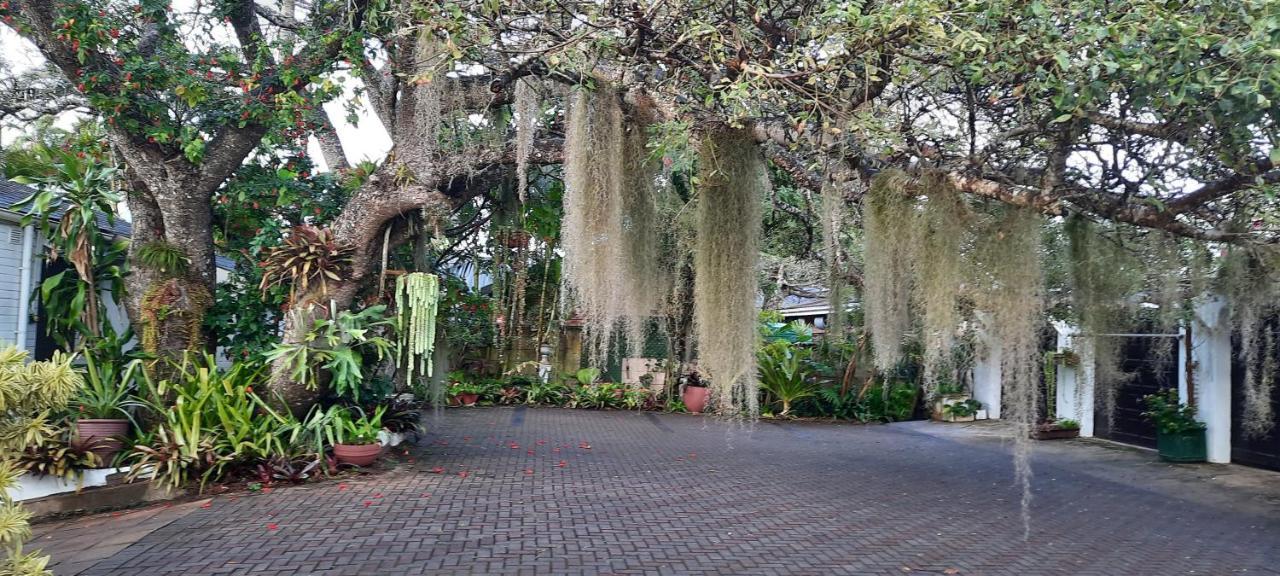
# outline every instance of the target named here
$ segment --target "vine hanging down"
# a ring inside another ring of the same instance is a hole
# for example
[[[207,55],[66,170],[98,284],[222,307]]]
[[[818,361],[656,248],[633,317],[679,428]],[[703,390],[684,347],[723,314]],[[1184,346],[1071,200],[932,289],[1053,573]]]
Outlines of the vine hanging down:
[[[426,273],[416,272],[400,276],[396,281],[395,292],[396,311],[399,330],[399,367],[407,369],[406,380],[411,381],[416,373],[420,377],[431,376],[439,297],[439,277]]]

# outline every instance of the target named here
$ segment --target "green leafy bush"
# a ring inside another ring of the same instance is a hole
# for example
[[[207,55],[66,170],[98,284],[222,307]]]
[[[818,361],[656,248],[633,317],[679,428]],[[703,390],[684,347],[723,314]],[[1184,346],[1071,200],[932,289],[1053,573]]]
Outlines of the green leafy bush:
[[[10,490],[16,487],[19,478],[24,471],[16,467],[13,462],[6,459],[0,461],[0,545],[4,546],[7,553],[5,558],[0,561],[0,574],[19,576],[52,576],[52,572],[46,569],[50,558],[37,552],[23,553],[23,544],[31,534],[29,523],[31,514],[10,496]]]
[[[320,459],[324,451],[336,439],[331,427],[336,411],[316,408],[300,421],[287,411],[276,411],[254,391],[265,383],[266,366],[252,362],[238,362],[225,369],[219,368],[212,355],[189,356],[174,366],[171,377],[154,382],[143,376],[139,400],[159,421],[154,428],[137,439],[127,459],[132,464],[131,479],[152,475],[158,483],[177,488],[199,480],[201,489],[209,482],[222,479],[230,470],[248,470],[260,462],[279,457]]]
[[[1165,434],[1178,434],[1205,429],[1205,424],[1197,420],[1195,408],[1180,402],[1177,389],[1170,389],[1159,393],[1145,396],[1143,400],[1147,410],[1142,414],[1154,423],[1159,431]]]
[[[525,396],[525,403],[532,405],[547,405],[558,406],[563,404],[570,391],[564,384],[553,380],[548,382],[536,382],[532,384],[527,388]]]

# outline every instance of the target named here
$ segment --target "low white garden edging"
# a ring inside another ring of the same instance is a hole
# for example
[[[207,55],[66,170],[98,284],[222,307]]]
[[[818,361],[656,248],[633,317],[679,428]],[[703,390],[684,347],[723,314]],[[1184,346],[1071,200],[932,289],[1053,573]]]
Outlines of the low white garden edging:
[[[10,496],[17,501],[24,501],[37,499],[56,494],[75,492],[82,488],[98,487],[107,485],[107,477],[115,474],[128,472],[128,467],[120,468],[84,469],[78,483],[75,479],[68,480],[60,477],[46,475],[38,476],[29,473],[19,476],[16,487],[9,490]]]

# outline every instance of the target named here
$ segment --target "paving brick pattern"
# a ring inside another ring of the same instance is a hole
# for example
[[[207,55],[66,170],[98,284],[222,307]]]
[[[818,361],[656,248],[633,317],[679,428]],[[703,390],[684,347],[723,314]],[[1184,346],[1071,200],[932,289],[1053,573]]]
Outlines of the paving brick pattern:
[[[695,416],[533,409],[450,409],[421,442],[413,464],[364,481],[320,484],[250,496],[224,497],[157,530],[83,573],[101,575],[220,574],[1093,574],[1280,574],[1280,515],[1263,503],[1256,514],[1242,513],[1072,471],[1046,456],[1036,459],[1031,537],[1024,541],[1008,449],[997,443],[969,443],[915,432],[911,427],[760,422],[750,430]]]

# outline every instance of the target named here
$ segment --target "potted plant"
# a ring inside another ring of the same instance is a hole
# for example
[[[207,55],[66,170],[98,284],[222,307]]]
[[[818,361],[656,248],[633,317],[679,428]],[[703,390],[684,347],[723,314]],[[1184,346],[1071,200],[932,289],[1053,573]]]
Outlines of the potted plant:
[[[76,408],[76,432],[77,442],[97,455],[100,467],[108,467],[123,447],[122,439],[129,431],[130,419],[126,408],[129,404],[130,386],[134,372],[140,364],[135,362],[128,365],[122,373],[117,366],[109,362],[98,362],[90,352],[84,355],[85,363],[85,385],[78,393],[73,404]]]
[[[482,386],[476,383],[469,381],[461,381],[455,383],[450,389],[452,400],[451,404],[457,406],[472,406],[476,405],[483,390]]]
[[[971,402],[976,403],[963,387],[949,381],[941,381],[938,385],[933,397],[933,403],[931,407],[931,417],[935,420],[951,422],[955,422],[954,415],[966,419],[961,421],[971,421],[978,410],[982,407],[979,403],[972,413],[967,409],[972,406]],[[949,407],[958,404],[965,405],[953,412]]]
[[[695,369],[685,374],[683,384],[682,399],[685,409],[691,413],[698,414],[702,412],[706,407],[709,395],[709,391],[705,383],[701,380],[700,376]]]
[[[1207,458],[1207,451],[1205,433],[1205,424],[1195,419],[1195,411],[1193,407],[1180,402],[1177,390],[1171,389],[1160,393],[1144,396],[1144,403],[1148,409],[1142,414],[1155,424],[1157,431],[1157,449],[1161,459],[1172,462],[1204,462]]]
[[[336,411],[332,424],[334,441],[333,452],[339,463],[364,467],[373,464],[382,452],[382,446],[379,442],[379,433],[382,429],[382,418],[386,410],[385,406],[378,406],[371,417],[361,410],[359,418],[354,418],[348,408]]]
[[[982,408],[982,404],[977,400],[970,398],[965,399],[944,404],[941,409],[941,419],[946,422],[971,422],[975,421],[977,412]]]
[[[1079,437],[1080,426],[1077,421],[1069,419],[1057,419],[1040,423],[1032,431],[1032,438],[1040,440],[1067,439]]]

